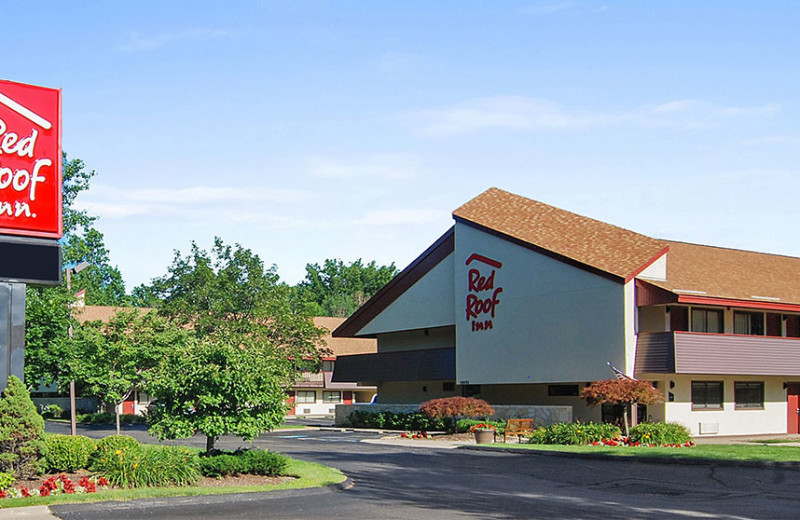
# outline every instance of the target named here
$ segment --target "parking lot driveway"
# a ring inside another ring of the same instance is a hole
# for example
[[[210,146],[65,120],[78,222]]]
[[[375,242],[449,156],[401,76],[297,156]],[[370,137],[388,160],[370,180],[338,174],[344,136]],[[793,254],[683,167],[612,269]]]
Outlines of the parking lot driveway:
[[[359,442],[371,434],[333,431],[277,431],[258,438],[255,445],[339,468],[352,478],[353,485],[349,490],[328,489],[282,493],[257,493],[222,497],[134,501],[122,504],[56,506],[52,508],[58,517],[69,519],[212,518],[352,519],[399,518],[405,519],[508,518],[643,518],[735,518],[799,518],[800,486],[795,485],[800,473],[795,469],[751,468],[709,465],[666,465],[614,460],[589,460],[539,455],[485,452],[410,446],[396,446]],[[236,444],[236,439],[222,439],[221,444]]]

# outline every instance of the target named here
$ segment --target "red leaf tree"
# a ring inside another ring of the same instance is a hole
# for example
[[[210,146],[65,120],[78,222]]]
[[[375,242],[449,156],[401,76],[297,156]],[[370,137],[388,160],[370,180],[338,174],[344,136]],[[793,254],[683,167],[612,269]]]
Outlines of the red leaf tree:
[[[422,413],[432,418],[439,419],[444,419],[450,417],[452,420],[452,431],[456,434],[458,417],[485,417],[493,415],[495,412],[494,408],[485,401],[481,399],[466,397],[449,397],[447,398],[440,398],[427,401],[421,404],[419,410]]]
[[[591,406],[597,406],[606,403],[621,404],[625,405],[623,410],[626,436],[629,436],[628,415],[628,405],[636,406],[638,404],[657,404],[665,401],[662,395],[650,382],[631,379],[620,380],[616,379],[608,379],[594,382],[582,390],[582,397]]]

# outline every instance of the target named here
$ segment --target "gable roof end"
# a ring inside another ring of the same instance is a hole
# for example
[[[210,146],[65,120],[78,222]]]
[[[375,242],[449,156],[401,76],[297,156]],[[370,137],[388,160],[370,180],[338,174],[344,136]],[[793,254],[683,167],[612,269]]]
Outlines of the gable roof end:
[[[510,238],[514,241],[568,262],[589,268],[589,270],[608,274],[627,282],[666,251],[668,243],[616,226],[573,213],[496,188],[491,188],[453,211],[453,215],[457,221]]]
[[[454,227],[452,227],[446,232],[371,298],[360,307],[343,323],[333,331],[332,337],[353,337],[392,303],[426,274],[454,251]]]

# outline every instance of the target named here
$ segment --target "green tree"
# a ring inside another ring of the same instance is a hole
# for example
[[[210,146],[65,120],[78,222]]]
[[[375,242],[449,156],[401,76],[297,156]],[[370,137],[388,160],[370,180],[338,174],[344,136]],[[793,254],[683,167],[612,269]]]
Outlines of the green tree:
[[[110,265],[108,252],[103,241],[103,235],[93,227],[98,218],[75,208],[75,199],[89,188],[89,182],[96,172],[87,169],[80,159],[69,159],[65,153],[63,157],[63,185],[62,189],[63,219],[62,257],[64,266],[70,266],[84,260],[90,262],[90,267],[72,277],[72,292],[85,288],[87,304],[112,305],[122,305],[127,301],[121,276],[118,269]],[[42,382],[69,381],[68,369],[70,365],[66,361],[72,356],[66,333],[71,320],[77,326],[71,317],[68,307],[72,300],[65,287],[40,287],[28,285],[26,289],[26,347],[25,380],[30,389]]]
[[[37,411],[24,384],[17,377],[12,375],[8,379],[7,386],[0,400],[0,471],[11,472],[18,478],[25,478],[33,474],[36,470],[44,433],[44,421]]]
[[[72,286],[74,291],[86,289],[86,303],[92,305],[124,305],[129,303],[120,271],[116,266],[111,265],[109,252],[104,243],[104,235],[94,227],[98,217],[89,215],[86,210],[78,210],[74,206],[77,196],[88,189],[90,181],[97,173],[93,170],[87,170],[82,159],[69,160],[65,152],[63,159],[63,187],[62,191],[63,209],[63,224],[62,253],[65,266],[86,260],[91,266],[72,277]]]
[[[347,266],[341,259],[326,259],[321,267],[318,263],[306,264],[306,278],[298,284],[297,289],[301,297],[311,303],[313,314],[322,316],[346,317],[350,315],[392,279],[399,272],[393,263],[387,266],[378,266],[374,260],[365,265],[360,258]]]
[[[98,397],[103,403],[115,405],[117,435],[120,433],[120,405],[137,390],[141,389],[148,376],[170,350],[178,349],[185,343],[188,333],[186,329],[174,326],[165,319],[153,313],[141,313],[138,309],[118,312],[106,323],[99,321],[90,322],[77,329],[75,334],[73,364],[71,371],[77,383],[81,385],[84,394]]]
[[[274,266],[266,270],[259,256],[238,245],[230,247],[216,237],[212,251],[206,251],[193,244],[189,253],[184,256],[177,252],[167,275],[154,281],[154,290],[162,302],[159,312],[176,325],[187,328],[192,336],[184,348],[171,350],[164,358],[147,384],[147,392],[156,399],[157,405],[148,417],[148,426],[162,439],[173,439],[201,431],[207,436],[207,449],[211,450],[219,435],[236,434],[247,440],[280,424],[287,409],[285,392],[297,377],[299,367],[306,363],[318,363],[320,355],[317,345],[321,334],[301,307],[292,304],[291,288],[280,282]]]

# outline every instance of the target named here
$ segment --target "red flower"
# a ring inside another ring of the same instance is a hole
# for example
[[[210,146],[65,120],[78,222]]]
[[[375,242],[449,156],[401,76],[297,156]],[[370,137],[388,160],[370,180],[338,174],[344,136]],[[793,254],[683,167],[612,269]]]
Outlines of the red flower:
[[[44,496],[49,496],[51,491],[46,485],[42,485],[40,488],[40,496],[46,497]]]
[[[7,495],[5,490],[4,489],[0,489],[0,498],[7,498]]]
[[[24,486],[23,485],[20,489],[21,495],[24,497],[30,497],[31,495],[28,489]]]
[[[98,485],[103,486],[108,486],[108,482],[106,478],[101,476],[98,480],[97,483]]]

